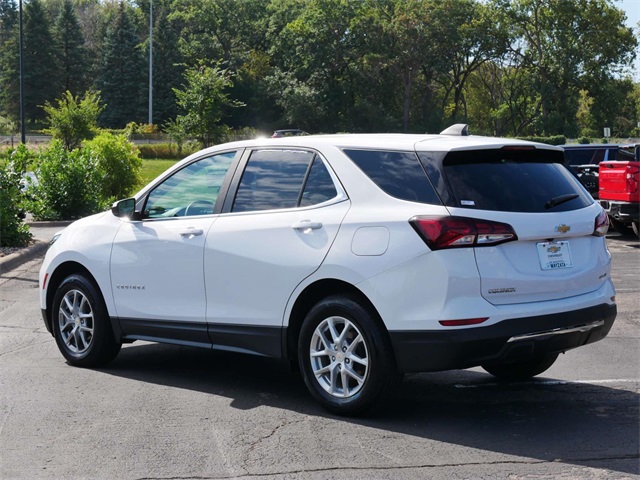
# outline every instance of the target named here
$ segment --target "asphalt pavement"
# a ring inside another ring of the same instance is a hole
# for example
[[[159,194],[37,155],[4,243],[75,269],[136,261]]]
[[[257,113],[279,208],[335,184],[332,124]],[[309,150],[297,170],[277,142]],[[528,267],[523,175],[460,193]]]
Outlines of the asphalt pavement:
[[[612,278],[617,288],[618,317],[607,339],[566,353],[546,373],[528,382],[500,383],[478,368],[407,376],[389,407],[377,415],[358,419],[336,417],[323,411],[308,394],[300,377],[291,373],[285,363],[259,357],[228,354],[197,348],[139,342],[124,346],[116,360],[102,369],[72,368],[65,361],[39,315],[38,274],[43,255],[36,256],[0,276],[0,479],[272,479],[276,480],[467,479],[553,480],[558,479],[640,479],[639,395],[640,380],[640,241],[612,233],[607,241],[613,256]],[[32,230],[44,244],[61,226],[37,225]]]

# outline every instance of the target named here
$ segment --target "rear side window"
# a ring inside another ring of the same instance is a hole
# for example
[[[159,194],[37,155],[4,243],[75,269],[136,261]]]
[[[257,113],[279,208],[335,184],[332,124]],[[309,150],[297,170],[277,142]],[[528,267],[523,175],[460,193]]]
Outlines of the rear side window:
[[[316,156],[313,162],[307,178],[300,202],[301,207],[309,206],[321,203],[333,199],[338,193],[329,172],[320,158]]]
[[[344,153],[380,188],[386,193],[398,199],[430,204],[442,204],[429,180],[416,154],[411,152],[378,151],[345,149]]]
[[[593,201],[580,187],[579,183],[561,163],[556,163],[554,159],[561,162],[562,158],[554,152],[534,151],[515,151],[490,150],[470,152],[450,152],[443,160],[444,175],[453,193],[452,206],[485,210],[516,212],[554,212],[576,210],[590,205]]]

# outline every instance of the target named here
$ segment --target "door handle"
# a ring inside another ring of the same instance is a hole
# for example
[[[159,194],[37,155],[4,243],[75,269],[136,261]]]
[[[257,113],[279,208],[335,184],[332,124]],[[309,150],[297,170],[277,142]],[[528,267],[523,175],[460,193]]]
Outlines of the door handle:
[[[299,222],[292,225],[292,228],[296,230],[316,230],[322,228],[323,224],[320,222],[313,222],[309,220],[304,220]]]
[[[196,229],[192,227],[185,230],[187,231],[180,232],[181,237],[188,237],[188,239],[195,238],[193,237],[201,235],[204,233],[202,229]]]

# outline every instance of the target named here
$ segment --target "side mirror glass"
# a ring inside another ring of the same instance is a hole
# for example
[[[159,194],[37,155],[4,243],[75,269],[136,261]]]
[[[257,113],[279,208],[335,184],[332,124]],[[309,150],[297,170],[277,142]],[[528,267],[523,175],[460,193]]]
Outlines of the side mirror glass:
[[[111,210],[114,216],[120,218],[125,217],[133,220],[137,220],[136,216],[135,207],[136,202],[135,198],[127,198],[114,203]]]

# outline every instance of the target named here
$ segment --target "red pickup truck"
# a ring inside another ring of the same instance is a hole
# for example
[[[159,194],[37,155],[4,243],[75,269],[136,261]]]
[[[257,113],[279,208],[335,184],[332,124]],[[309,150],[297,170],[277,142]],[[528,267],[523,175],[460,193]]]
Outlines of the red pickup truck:
[[[613,227],[621,233],[627,233],[630,226],[636,235],[640,237],[640,144],[620,146],[616,161],[604,161],[599,164],[599,201],[608,214]]]

